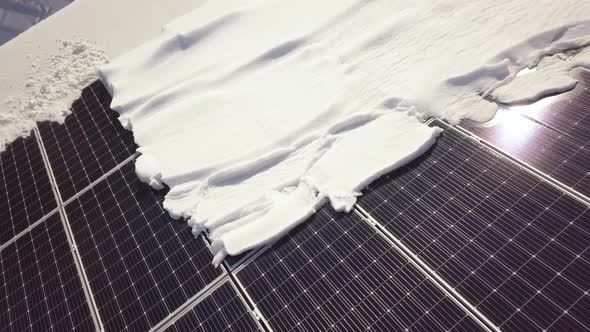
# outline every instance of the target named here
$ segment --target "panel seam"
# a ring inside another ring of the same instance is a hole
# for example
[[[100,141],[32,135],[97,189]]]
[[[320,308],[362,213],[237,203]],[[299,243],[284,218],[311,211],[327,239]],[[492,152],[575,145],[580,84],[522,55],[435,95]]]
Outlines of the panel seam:
[[[236,276],[229,270],[228,277],[230,282],[236,290],[238,295],[251,313],[253,313],[255,320],[262,331],[272,332],[274,331],[271,326],[269,322],[264,315],[257,306],[255,302],[247,290],[243,285],[237,276]]]
[[[36,227],[52,216],[57,212],[59,211],[59,207],[56,207],[38,220],[32,224],[30,225],[25,229],[14,236],[9,240],[1,245],[0,246],[0,251],[4,249],[15,242],[27,233],[31,231]]]
[[[82,260],[76,244],[74,236],[68,221],[64,203],[63,203],[48,157],[39,129],[38,130],[38,123],[34,129],[35,136],[39,145],[40,150],[52,189],[56,198],[61,221],[68,241],[81,284],[89,309],[92,319],[97,331],[103,332],[104,330],[103,324],[90,285],[88,278],[86,274]]]
[[[197,305],[200,303],[208,296],[220,287],[228,278],[227,274],[223,273],[217,277],[209,283],[205,287],[195,294],[185,302],[157,324],[148,331],[157,332],[164,331],[173,324],[189,312]]]

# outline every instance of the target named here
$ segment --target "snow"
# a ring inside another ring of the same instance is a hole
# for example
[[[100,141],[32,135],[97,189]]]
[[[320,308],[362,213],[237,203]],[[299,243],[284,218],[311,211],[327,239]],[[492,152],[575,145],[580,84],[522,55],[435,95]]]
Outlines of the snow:
[[[0,153],[4,150],[5,144],[22,135],[27,136],[35,125],[35,121],[48,120],[61,122],[71,106],[67,103],[72,97],[57,98],[61,93],[50,97],[40,93],[34,93],[32,87],[39,92],[43,88],[67,88],[59,85],[66,81],[54,79],[48,74],[52,63],[59,64],[63,62],[72,64],[80,59],[64,53],[64,41],[91,45],[90,51],[96,51],[113,56],[117,56],[132,49],[161,31],[163,25],[175,17],[192,10],[203,1],[186,0],[150,1],[148,6],[145,0],[100,0],[77,0],[0,47]],[[70,75],[64,79],[69,81],[72,75],[77,75],[80,80],[90,77],[80,72],[67,72],[69,68],[63,67],[60,73]],[[79,85],[75,84],[62,92],[72,96],[78,95],[81,89]],[[43,107],[38,108],[25,106],[32,97],[36,99],[35,103],[41,101]],[[59,57],[61,61],[54,61],[51,57]],[[91,77],[97,78],[95,71]],[[79,70],[87,70],[81,66]]]
[[[548,57],[542,59],[534,71],[530,71],[514,80],[508,82],[494,91],[491,95],[494,99],[505,104],[522,104],[535,102],[545,96],[559,93],[573,89],[578,82],[568,74],[570,70],[577,67],[590,67],[590,49],[586,48],[575,52],[568,52]]]
[[[108,56],[104,50],[90,42],[85,40],[73,40],[71,41],[62,41],[58,52],[48,57],[36,58],[31,66],[21,95],[12,97],[5,102],[6,109],[0,115],[0,152],[4,150],[5,146],[18,137],[28,135],[35,125],[36,121],[53,121],[62,122],[69,111],[71,103],[80,97],[82,89],[98,78],[97,68],[108,61]]]
[[[136,162],[138,177],[155,188],[171,187],[163,205],[174,218],[187,218],[195,236],[206,230],[213,242],[214,263],[218,264],[226,255],[235,255],[278,239],[328,201],[337,211],[350,211],[362,189],[379,176],[401,166],[420,155],[433,144],[440,130],[420,123],[425,116],[435,116],[455,123],[466,118],[478,121],[490,120],[500,105],[536,100],[546,95],[571,89],[576,83],[567,74],[572,67],[590,65],[584,47],[590,43],[590,2],[577,0],[477,1],[452,0],[432,1],[340,0],[287,2],[275,0],[237,1],[209,1],[200,8],[168,23],[157,37],[101,68],[101,78],[113,96],[112,108],[121,114],[122,125],[132,130],[141,155]],[[522,75],[524,68],[538,68]]]

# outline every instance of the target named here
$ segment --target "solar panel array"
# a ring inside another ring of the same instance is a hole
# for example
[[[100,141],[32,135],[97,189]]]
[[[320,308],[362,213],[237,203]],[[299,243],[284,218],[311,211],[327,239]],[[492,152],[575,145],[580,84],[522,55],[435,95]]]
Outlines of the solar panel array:
[[[4,244],[57,207],[46,169],[35,136],[31,136],[27,138],[20,138],[8,146],[4,152],[0,153],[0,245]]]
[[[391,330],[466,331],[490,330],[493,324],[504,330],[589,330],[590,291],[590,213],[585,198],[561,189],[440,122],[433,122],[447,129],[434,147],[410,164],[377,180],[359,200],[359,213],[339,214],[327,207],[278,242],[255,253],[226,261],[221,268],[213,268],[207,242],[201,237],[194,239],[184,222],[171,220],[161,207],[165,191],[155,192],[136,178],[133,160],[135,147],[131,133],[123,130],[110,106],[110,95],[99,81],[85,89],[64,124],[39,123],[39,135],[16,141],[0,157],[1,270],[0,299],[0,326],[13,330],[97,330],[244,331]],[[580,192],[587,190],[587,142],[590,135],[585,112],[590,94],[582,84],[566,101],[554,104],[552,111],[520,113],[518,127],[486,128],[490,142]]]
[[[0,326],[3,331],[65,331],[70,330],[89,331],[94,330],[94,325],[82,287],[62,224],[59,213],[54,213],[41,224],[0,251]]]
[[[502,330],[512,331],[562,329],[565,325],[580,330],[590,329],[590,322],[587,316],[590,282],[590,211],[586,205],[546,183],[510,161],[493,154],[489,149],[448,128],[428,157],[377,183],[362,197],[359,204],[398,239],[422,259],[439,275]]]
[[[550,104],[543,100],[534,105],[501,111],[498,117],[489,124],[484,125],[467,121],[462,124],[464,128],[510,154],[560,181],[590,198],[590,173],[587,168],[590,163],[590,94],[588,88],[590,84],[590,73],[586,71],[577,71],[576,76],[580,81],[575,90],[557,97],[552,98]]]

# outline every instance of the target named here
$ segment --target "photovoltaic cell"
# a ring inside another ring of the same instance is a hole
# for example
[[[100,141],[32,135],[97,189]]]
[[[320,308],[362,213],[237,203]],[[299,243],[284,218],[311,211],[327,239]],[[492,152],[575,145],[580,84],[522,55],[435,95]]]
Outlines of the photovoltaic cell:
[[[327,330],[344,331],[374,330],[379,331],[402,331],[406,329],[420,331],[466,330],[475,331],[482,329],[474,321],[424,275],[395,250],[363,220],[357,214],[339,215],[327,208],[323,208],[313,217],[239,271],[237,275],[263,315],[275,331],[323,331]]]
[[[6,242],[57,207],[56,201],[35,135],[25,138],[19,138],[7,147],[5,151],[0,154],[0,245]]]
[[[217,289],[171,325],[166,331],[170,332],[193,331],[215,331],[219,332],[226,331],[234,331],[239,332],[256,331],[260,330],[252,315],[251,311],[247,308],[232,285],[227,280]]]
[[[153,191],[138,179],[132,161],[115,172],[66,206],[66,212],[106,331],[146,331],[158,323],[221,274],[220,269],[215,269],[211,263],[212,257],[204,241],[194,238],[184,222],[171,220],[162,208],[163,193]]]
[[[59,214],[55,213],[30,231],[0,251],[0,326],[3,331],[91,331],[96,330],[88,306]]]
[[[484,125],[467,121],[463,122],[461,126],[492,144],[497,146],[508,153],[560,181],[585,195],[590,197],[590,174],[588,166],[590,162],[590,89],[590,71],[576,71],[576,77],[581,80],[576,89],[568,93],[538,102],[532,105],[514,108],[500,111],[494,120]]]
[[[96,81],[82,91],[82,97],[72,104],[72,114],[68,115],[63,125],[51,122],[39,123],[39,129],[62,199],[66,201],[91,183],[123,161],[134,153],[135,147],[132,134],[124,129],[117,120],[118,114],[109,108],[111,97],[100,81]]]
[[[448,128],[435,147],[422,159],[374,184],[361,199],[359,204],[495,324],[505,331],[562,330],[567,326],[572,330],[586,330],[590,328],[589,310],[590,268],[590,213],[588,207],[537,178],[508,160],[495,155],[483,146]]]

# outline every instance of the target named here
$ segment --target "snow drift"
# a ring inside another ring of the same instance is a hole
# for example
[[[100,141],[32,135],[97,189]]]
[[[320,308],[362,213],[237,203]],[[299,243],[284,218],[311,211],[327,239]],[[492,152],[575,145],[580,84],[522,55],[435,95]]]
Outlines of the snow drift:
[[[574,87],[567,73],[572,67],[589,64],[587,53],[581,51],[590,41],[590,2],[575,0],[472,1],[344,0],[290,2],[274,0],[238,1],[212,1],[165,26],[159,36],[101,68],[101,78],[113,96],[112,108],[121,114],[120,121],[133,132],[141,154],[136,163],[138,176],[155,188],[171,187],[163,206],[176,218],[186,218],[195,235],[206,230],[213,241],[214,262],[277,239],[306,218],[328,200],[336,210],[350,211],[362,189],[375,178],[405,164],[431,147],[440,131],[419,122],[426,116],[434,116],[456,122],[464,118],[482,121],[492,118],[499,104],[527,101]],[[518,71],[540,65],[534,74],[517,77]]]

